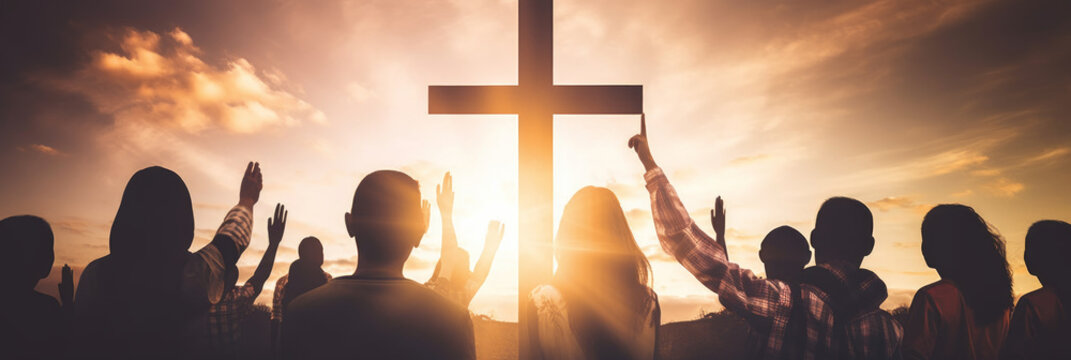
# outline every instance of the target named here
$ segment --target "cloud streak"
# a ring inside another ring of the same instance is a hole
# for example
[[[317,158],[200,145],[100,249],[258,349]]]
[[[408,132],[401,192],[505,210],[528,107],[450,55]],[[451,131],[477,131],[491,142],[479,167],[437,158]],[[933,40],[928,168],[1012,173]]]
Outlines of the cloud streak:
[[[230,59],[222,66],[212,66],[202,59],[202,51],[194,43],[192,38],[179,28],[175,28],[165,35],[129,28],[120,35],[118,52],[95,51],[89,64],[81,70],[78,76],[62,85],[66,89],[85,95],[102,113],[115,115],[117,122],[133,122],[158,125],[192,134],[212,129],[218,129],[235,133],[252,133],[275,127],[292,127],[304,122],[325,123],[326,119],[323,113],[291,93],[280,89],[282,80],[277,74],[260,72],[245,58]]]

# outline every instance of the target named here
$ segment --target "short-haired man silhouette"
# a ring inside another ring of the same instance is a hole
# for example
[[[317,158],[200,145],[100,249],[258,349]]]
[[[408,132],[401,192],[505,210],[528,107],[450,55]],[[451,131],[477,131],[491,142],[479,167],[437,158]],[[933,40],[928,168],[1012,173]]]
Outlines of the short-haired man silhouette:
[[[403,267],[413,248],[417,247],[426,230],[430,204],[421,200],[418,183],[404,173],[393,171],[377,171],[366,176],[357,187],[351,211],[345,217],[347,230],[356,240],[358,251],[358,264],[354,275],[337,278],[297,298],[288,306],[285,320],[282,324],[282,342],[284,358],[293,359],[347,358],[360,359],[475,359],[475,351],[472,324],[467,310],[426,287],[403,276]]]
[[[794,295],[799,293],[799,285],[802,272],[811,258],[811,252],[806,238],[797,230],[790,226],[780,226],[770,231],[761,242],[759,254],[760,260],[764,263],[767,279],[778,280],[788,284]],[[761,359],[778,355],[767,348],[771,328],[770,323],[761,318],[745,316],[748,321],[748,357],[754,359]],[[726,214],[722,197],[717,197],[714,208],[711,212],[711,221],[716,236],[716,240],[726,251],[726,259],[728,259],[725,230]],[[789,317],[786,332],[791,333],[799,331],[804,325],[803,314],[799,307]],[[793,303],[800,303],[799,298],[792,298]]]
[[[53,246],[54,238],[49,224],[40,217],[29,215],[7,217],[0,222],[0,288],[4,294],[0,296],[0,334],[4,334],[0,339],[0,358],[18,359],[25,358],[47,358],[58,357],[61,353],[60,347],[67,344],[56,344],[59,335],[63,332],[60,305],[55,298],[33,290],[37,283],[50,274],[54,260]]]
[[[307,236],[299,242],[298,251],[299,258],[292,263],[291,267],[297,265],[299,269],[315,268],[314,273],[319,276],[306,278],[302,277],[304,281],[298,281],[299,285],[297,292],[288,290],[292,273],[285,274],[277,280],[273,294],[271,321],[271,339],[272,353],[277,354],[280,350],[279,334],[281,327],[281,323],[284,317],[286,305],[293,299],[307,291],[324,284],[332,279],[332,275],[322,270],[324,259],[324,249],[319,239],[313,236]],[[299,284],[304,282],[312,282],[311,286]]]
[[[1066,222],[1054,220],[1043,220],[1032,225],[1026,234],[1024,259],[1029,272],[1040,280],[1042,287],[1021,297],[1015,307],[1008,333],[1000,359],[1067,359],[1071,358],[1071,312],[1071,262],[1067,261],[1071,253],[1071,225]]]
[[[658,237],[664,250],[675,258],[700,281],[718,295],[723,305],[734,312],[752,317],[770,328],[766,358],[777,358],[783,356],[816,359],[882,359],[899,358],[902,329],[892,316],[878,307],[887,297],[887,289],[883,281],[870,271],[860,268],[863,258],[871,253],[874,245],[872,214],[866,206],[857,200],[841,197],[830,198],[819,210],[811,240],[817,266],[803,270],[800,290],[795,293],[785,281],[759,277],[727,259],[725,247],[699,229],[680,200],[675,190],[651,155],[646,136],[645,122],[641,117],[641,132],[629,139],[629,146],[635,150],[646,170],[645,177],[652,204],[652,212]],[[794,334],[788,326],[793,315],[794,304],[804,305],[804,325]]]

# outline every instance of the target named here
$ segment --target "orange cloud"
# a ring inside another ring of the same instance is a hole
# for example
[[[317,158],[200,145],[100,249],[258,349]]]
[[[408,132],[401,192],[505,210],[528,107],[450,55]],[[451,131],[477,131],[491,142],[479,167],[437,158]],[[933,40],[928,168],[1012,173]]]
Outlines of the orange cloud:
[[[907,209],[914,210],[920,213],[926,213],[935,206],[928,204],[918,204],[915,199],[908,197],[889,196],[875,201],[867,202],[866,205],[870,207],[875,208],[883,212],[896,209]]]
[[[1001,178],[983,187],[991,194],[1003,197],[1012,197],[1025,189],[1025,185],[1019,182],[1014,181],[1007,178]]]
[[[41,144],[33,144],[28,147],[16,147],[20,151],[32,151],[51,156],[66,156],[67,154],[56,149],[50,146],[45,145]]]
[[[99,111],[115,116],[117,122],[126,121],[141,123],[159,124],[193,134],[216,128],[235,133],[252,133],[271,127],[294,126],[303,122],[326,123],[325,115],[311,105],[279,87],[284,77],[273,71],[258,71],[248,60],[241,58],[230,60],[220,67],[208,64],[201,58],[202,50],[195,45],[192,38],[180,29],[176,28],[164,36],[148,31],[126,30],[119,44],[121,51],[115,53],[99,51],[92,54],[92,62],[64,87],[86,95]]]

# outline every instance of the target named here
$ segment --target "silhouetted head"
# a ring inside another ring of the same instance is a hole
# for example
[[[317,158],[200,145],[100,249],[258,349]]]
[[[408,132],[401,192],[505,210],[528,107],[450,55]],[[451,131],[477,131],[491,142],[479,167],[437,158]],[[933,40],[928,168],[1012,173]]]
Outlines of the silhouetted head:
[[[605,356],[612,356],[614,334],[633,333],[642,322],[642,317],[653,299],[650,293],[651,270],[648,261],[636,242],[617,198],[609,189],[589,186],[581,189],[572,197],[563,210],[554,246],[558,265],[554,279],[554,286],[561,290],[570,308],[570,321],[583,347],[588,351],[605,352]],[[591,358],[607,358],[590,354]]]
[[[1005,245],[1003,239],[970,207],[957,204],[938,205],[927,213],[922,224],[922,252],[928,266],[937,270],[941,277],[954,283],[963,295],[967,303],[974,311],[979,321],[984,324],[998,319],[1004,311],[1011,308],[1013,300],[1011,275],[1005,253]]]
[[[825,201],[817,214],[815,227],[811,235],[811,244],[814,249],[816,262],[821,264],[836,261],[845,262],[859,267],[863,258],[871,253],[874,246],[872,214],[865,204],[857,200],[844,197],[834,197]]]
[[[761,243],[760,259],[765,264],[767,278],[791,282],[797,282],[800,274],[811,258],[811,252],[806,238],[798,231],[790,226],[781,226],[769,232]]]
[[[185,184],[177,174],[165,168],[155,166],[140,170],[131,177],[124,191],[120,206],[113,222],[110,235],[110,251],[112,256],[122,261],[137,259],[147,260],[184,254],[191,245],[194,237],[194,222],[192,204],[189,192]]]
[[[361,181],[356,190],[351,211],[345,217],[347,228],[350,235],[356,238],[360,262],[369,261],[394,265],[403,265],[413,248],[418,246],[427,227],[421,210],[421,197],[417,181],[405,174],[397,171],[382,170],[371,173]]]
[[[1071,283],[1068,277],[1071,272],[1071,261],[1067,261],[1071,254],[1071,224],[1062,221],[1052,220],[1045,220],[1037,222],[1031,226],[1026,236],[1024,258],[1028,271],[1033,275],[1037,276],[1044,286],[1058,286]]]
[[[319,239],[312,236],[310,236],[303,239],[299,244],[298,250],[299,258],[308,263],[320,267],[324,261],[324,249]]]
[[[288,280],[285,286],[284,298],[282,300],[284,308],[294,299],[307,292],[325,284],[327,280],[323,272],[320,268],[318,264],[307,262],[303,259],[299,258],[292,263],[289,269]]]
[[[0,276],[3,280],[1,285],[6,291],[19,292],[32,291],[38,281],[49,275],[54,261],[54,238],[49,224],[44,220],[38,217],[29,215],[7,217],[0,222]]]

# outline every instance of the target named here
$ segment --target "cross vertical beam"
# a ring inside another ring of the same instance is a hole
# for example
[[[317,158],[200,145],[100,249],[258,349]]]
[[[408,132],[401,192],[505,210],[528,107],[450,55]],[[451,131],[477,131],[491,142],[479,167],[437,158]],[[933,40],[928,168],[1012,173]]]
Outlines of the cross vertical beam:
[[[524,93],[530,97],[518,112],[519,157],[518,180],[519,202],[519,255],[518,342],[520,359],[530,358],[532,347],[528,324],[534,320],[534,312],[528,309],[527,295],[537,286],[548,281],[552,277],[553,201],[553,186],[553,113],[549,107],[553,76],[553,0],[519,0],[519,71],[518,88],[529,89]]]
[[[642,86],[606,85],[553,85],[553,9],[551,0],[519,0],[519,77],[517,86],[429,86],[428,114],[518,114],[518,119],[519,281],[518,285],[519,353],[521,359],[530,359],[533,354],[529,327],[535,319],[534,311],[527,308],[527,299],[534,286],[550,282],[553,266],[552,246],[553,232],[553,114],[639,114],[643,112]]]

